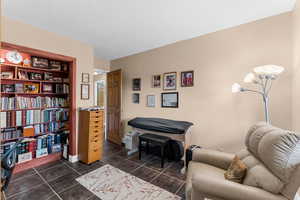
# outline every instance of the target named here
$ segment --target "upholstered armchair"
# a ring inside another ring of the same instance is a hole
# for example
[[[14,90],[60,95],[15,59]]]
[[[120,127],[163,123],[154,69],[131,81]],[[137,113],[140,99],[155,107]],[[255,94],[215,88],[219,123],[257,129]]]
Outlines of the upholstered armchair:
[[[201,148],[193,151],[192,161],[189,162],[187,174],[186,195],[186,200],[202,200],[206,198],[214,200],[293,200],[300,185],[300,136],[290,131],[280,129],[262,122],[260,122],[251,127],[247,135],[245,142],[247,148],[235,154],[247,165],[247,173],[242,184],[230,181],[224,178],[224,174],[230,165],[235,155]]]

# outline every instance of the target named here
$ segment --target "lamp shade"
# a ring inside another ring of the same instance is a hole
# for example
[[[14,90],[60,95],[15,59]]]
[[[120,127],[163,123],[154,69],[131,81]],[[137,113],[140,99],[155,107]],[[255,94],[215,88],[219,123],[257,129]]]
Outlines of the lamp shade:
[[[254,72],[257,74],[262,75],[278,75],[284,71],[284,68],[280,66],[274,65],[265,65],[263,66],[259,66],[254,68]]]
[[[244,81],[246,83],[250,83],[254,82],[256,78],[254,74],[253,73],[249,73],[245,76]]]
[[[237,93],[241,91],[241,87],[238,83],[234,83],[232,86],[232,93]]]

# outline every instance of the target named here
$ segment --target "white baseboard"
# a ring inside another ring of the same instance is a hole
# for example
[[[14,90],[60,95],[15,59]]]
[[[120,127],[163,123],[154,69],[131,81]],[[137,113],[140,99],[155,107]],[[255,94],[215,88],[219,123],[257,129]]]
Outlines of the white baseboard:
[[[69,162],[73,163],[78,161],[78,155],[69,155]]]

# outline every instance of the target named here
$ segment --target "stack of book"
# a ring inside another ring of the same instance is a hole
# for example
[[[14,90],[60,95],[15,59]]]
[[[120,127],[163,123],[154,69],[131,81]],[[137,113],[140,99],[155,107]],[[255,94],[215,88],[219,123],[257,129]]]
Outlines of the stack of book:
[[[20,137],[22,137],[22,131],[21,129],[13,128],[3,128],[1,131],[0,140],[5,140],[14,139]]]
[[[57,93],[61,93],[68,94],[69,92],[69,85],[67,84],[56,84],[55,91]]]
[[[1,97],[1,103],[0,101],[1,105],[1,110],[8,110],[15,109],[16,105],[15,104],[15,98],[13,97]]]
[[[16,112],[10,111],[6,112],[1,112],[0,115],[0,122],[1,128],[11,127],[15,126],[16,122],[16,118],[15,113]]]

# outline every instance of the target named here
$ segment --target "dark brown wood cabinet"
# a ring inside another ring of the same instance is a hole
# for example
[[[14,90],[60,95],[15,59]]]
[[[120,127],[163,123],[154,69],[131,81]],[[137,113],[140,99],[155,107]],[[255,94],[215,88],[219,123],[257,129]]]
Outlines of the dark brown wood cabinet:
[[[87,164],[89,164],[102,159],[103,150],[104,134],[104,111],[102,110],[92,111],[82,110],[80,111],[79,122],[79,131],[78,146],[79,160]]]

